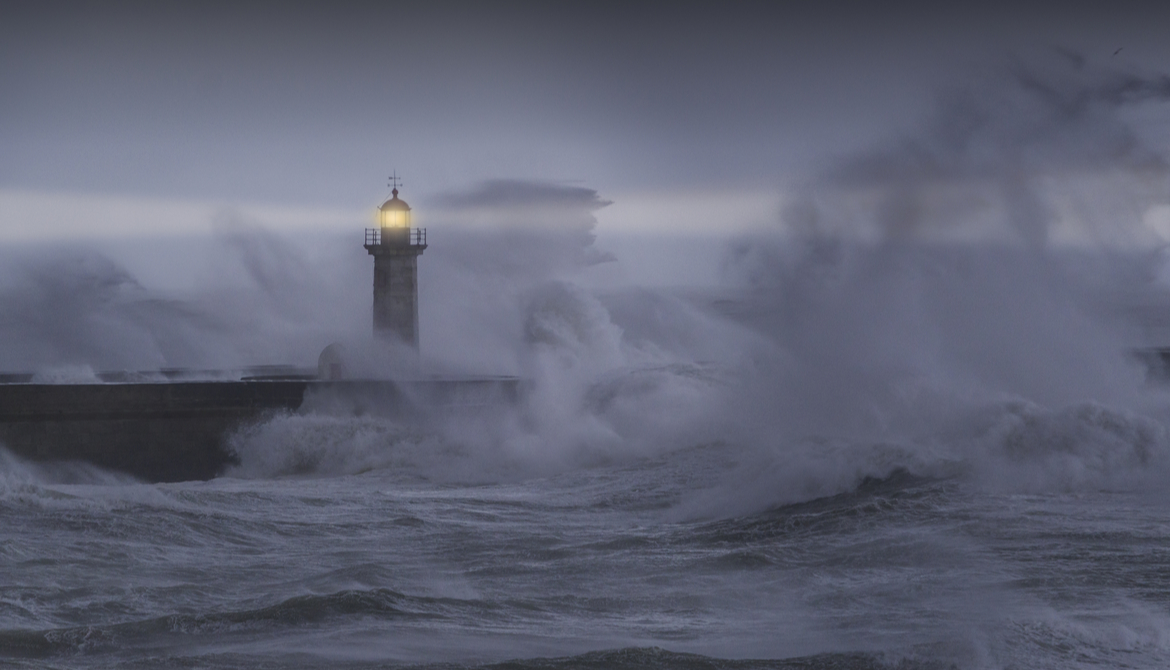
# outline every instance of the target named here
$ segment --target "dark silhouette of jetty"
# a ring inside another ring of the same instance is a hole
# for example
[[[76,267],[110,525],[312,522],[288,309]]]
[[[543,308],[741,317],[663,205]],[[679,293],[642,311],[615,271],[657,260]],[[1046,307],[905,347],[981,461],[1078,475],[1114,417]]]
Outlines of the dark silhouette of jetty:
[[[35,383],[33,374],[0,374],[0,443],[16,455],[34,461],[84,461],[153,482],[211,479],[239,460],[228,444],[233,431],[278,414],[319,409],[335,413],[383,416],[402,421],[424,421],[516,401],[520,391],[519,379],[507,377],[393,380],[323,380],[287,369],[251,369],[232,380],[223,372],[169,370],[145,373],[105,373],[97,375],[97,383]]]

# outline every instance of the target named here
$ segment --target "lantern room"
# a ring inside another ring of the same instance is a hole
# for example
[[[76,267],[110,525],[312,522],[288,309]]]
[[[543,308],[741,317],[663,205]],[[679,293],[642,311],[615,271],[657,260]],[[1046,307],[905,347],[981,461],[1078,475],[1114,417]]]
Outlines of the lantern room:
[[[392,198],[383,203],[379,210],[378,217],[381,228],[386,229],[409,229],[411,225],[411,209],[406,202],[398,198],[398,191],[395,187],[392,191]]]

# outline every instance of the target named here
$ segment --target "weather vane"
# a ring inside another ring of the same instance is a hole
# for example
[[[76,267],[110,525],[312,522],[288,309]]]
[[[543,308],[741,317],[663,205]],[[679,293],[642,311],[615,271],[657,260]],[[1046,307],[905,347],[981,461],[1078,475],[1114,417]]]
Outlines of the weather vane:
[[[396,169],[390,178],[390,184],[395,193],[397,193],[397,188],[402,185],[401,180],[396,175]]]

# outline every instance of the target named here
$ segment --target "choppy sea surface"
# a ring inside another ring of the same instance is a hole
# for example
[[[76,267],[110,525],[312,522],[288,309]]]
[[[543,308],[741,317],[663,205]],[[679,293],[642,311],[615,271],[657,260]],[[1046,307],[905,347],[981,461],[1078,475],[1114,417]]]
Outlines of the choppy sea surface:
[[[926,455],[921,445],[823,441],[767,448],[731,439],[711,439],[622,457],[607,453],[532,469],[516,451],[484,453],[452,440],[376,418],[281,416],[237,438],[243,465],[213,481],[150,485],[78,464],[31,464],[4,453],[0,470],[0,666],[27,668],[371,668],[375,667],[610,668],[1153,668],[1170,665],[1170,500],[1163,483],[1166,438],[1160,422],[1092,404],[1056,411],[1007,402],[987,410],[974,441],[958,433]]]
[[[513,351],[527,390],[516,401],[419,413],[408,421],[331,404],[267,418],[230,436],[240,463],[212,481],[153,485],[77,463],[29,463],[0,448],[0,665],[27,668],[959,668],[1170,668],[1170,392],[1162,353],[1127,348],[1137,340],[1114,292],[1078,287],[1076,270],[1096,267],[1083,260],[998,250],[882,248],[848,254],[813,244],[786,281],[727,300],[634,290],[601,296],[563,281],[542,281],[516,294],[517,307],[500,350]],[[462,328],[459,351],[485,352],[485,332]],[[759,251],[761,267],[784,270],[783,254]],[[1128,257],[1100,264],[1130,280]],[[1146,294],[1170,305],[1166,290],[1146,288]]]

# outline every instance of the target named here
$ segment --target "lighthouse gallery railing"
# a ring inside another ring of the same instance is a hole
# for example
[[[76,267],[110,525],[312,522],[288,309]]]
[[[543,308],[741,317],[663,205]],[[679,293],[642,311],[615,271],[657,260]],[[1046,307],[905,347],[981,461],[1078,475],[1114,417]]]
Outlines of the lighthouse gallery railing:
[[[395,244],[400,244],[404,243],[410,246],[424,246],[427,244],[426,239],[426,228],[413,228],[408,230],[407,234],[400,239],[396,235],[394,240],[387,240],[388,243]],[[365,245],[378,245],[382,244],[381,228],[365,228]]]

